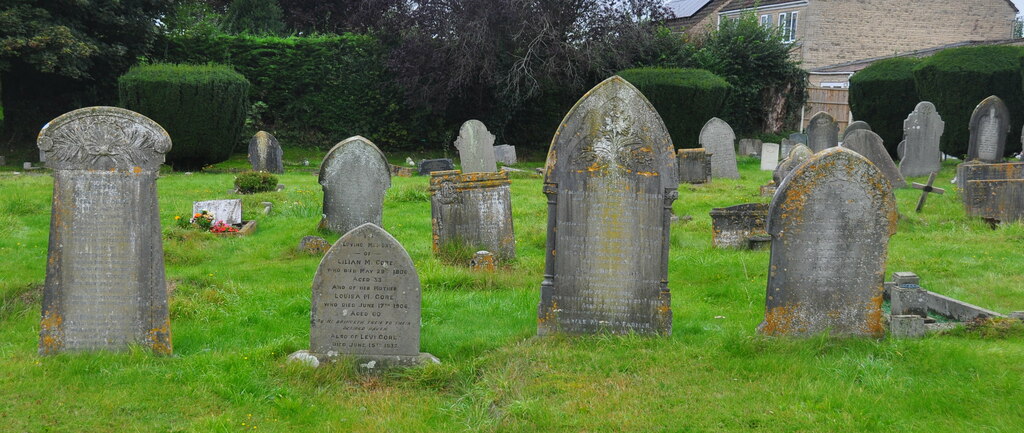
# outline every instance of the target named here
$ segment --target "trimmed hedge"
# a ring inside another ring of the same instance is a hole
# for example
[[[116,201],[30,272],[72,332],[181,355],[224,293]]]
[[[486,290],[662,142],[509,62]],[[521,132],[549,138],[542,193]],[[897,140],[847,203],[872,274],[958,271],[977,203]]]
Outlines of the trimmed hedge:
[[[732,86],[722,78],[708,71],[700,69],[660,68],[649,67],[624,70],[617,74],[636,87],[645,95],[662,117],[667,127],[676,148],[693,148],[700,147],[698,137],[701,129],[710,117],[720,116],[730,93]]]
[[[1024,120],[1024,94],[1022,90],[1021,68],[1024,48],[1008,46],[984,46],[946,49],[924,60],[914,69],[915,87],[920,98],[933,103],[947,125],[941,141],[941,151],[954,156],[966,155],[969,142],[969,120],[974,109],[982,100],[991,95],[999,96],[1007,105],[1011,118],[1011,128],[1006,147],[1008,156],[1021,150],[1020,133]]]
[[[165,128],[171,137],[173,145],[166,162],[178,169],[194,169],[228,159],[239,142],[248,106],[249,81],[230,67],[223,65],[192,65],[154,64],[133,67],[118,80],[120,105],[149,117]]]
[[[879,61],[853,75],[850,79],[849,103],[855,119],[864,121],[870,124],[873,131],[883,139],[886,148],[892,157],[896,158],[898,145],[903,138],[903,122],[921,100],[916,93],[913,70],[922,60],[918,58],[892,58]]]

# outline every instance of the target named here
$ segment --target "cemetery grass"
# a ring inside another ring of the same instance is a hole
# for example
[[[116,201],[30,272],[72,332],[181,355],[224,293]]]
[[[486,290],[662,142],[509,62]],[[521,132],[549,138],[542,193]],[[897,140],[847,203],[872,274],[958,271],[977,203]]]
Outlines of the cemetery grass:
[[[187,216],[193,200],[230,198],[231,173],[164,173],[158,184],[175,356],[158,358],[137,347],[126,353],[65,354],[43,358],[36,355],[41,289],[44,282],[52,182],[50,175],[0,175],[0,431],[25,431],[339,431],[596,432],[859,431],[1014,431],[1024,424],[1024,333],[1019,326],[991,325],[918,340],[808,338],[795,340],[758,337],[753,330],[763,318],[768,252],[711,249],[710,208],[767,200],[756,193],[771,177],[752,159],[740,159],[740,180],[717,180],[709,185],[681,185],[675,212],[693,219],[673,224],[669,272],[675,328],[671,337],[608,336],[535,338],[536,310],[544,261],[546,205],[539,178],[515,174],[511,185],[518,258],[492,274],[478,274],[432,254],[428,178],[395,178],[385,199],[384,226],[410,251],[423,287],[422,350],[438,356],[443,364],[364,377],[343,363],[314,370],[285,362],[289,353],[308,348],[310,285],[320,258],[294,252],[302,235],[321,235],[333,242],[340,236],[316,231],[322,195],[312,168],[287,163],[283,191],[243,196],[244,218],[258,220],[257,233],[245,238],[220,238],[174,227],[174,215]],[[1001,312],[1024,309],[1024,225],[1011,223],[994,229],[967,217],[949,181],[956,170],[947,162],[936,182],[949,192],[930,198],[922,214],[912,212],[920,191],[908,189],[896,192],[902,217],[890,247],[888,271],[918,272],[925,288]],[[262,200],[275,203],[269,217],[258,213]],[[224,166],[242,166],[242,154]]]

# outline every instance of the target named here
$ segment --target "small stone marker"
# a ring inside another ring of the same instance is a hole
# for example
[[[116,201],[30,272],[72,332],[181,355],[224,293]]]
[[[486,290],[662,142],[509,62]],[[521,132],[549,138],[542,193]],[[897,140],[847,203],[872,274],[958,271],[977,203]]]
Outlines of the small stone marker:
[[[489,132],[484,124],[477,120],[468,120],[461,126],[459,136],[454,143],[460,154],[460,161],[463,173],[497,172],[494,147],[495,136]]]
[[[756,157],[760,155],[761,151],[762,141],[758,139],[745,138],[739,140],[738,145],[739,150],[738,153],[741,156],[752,156]]]
[[[780,186],[769,207],[768,231],[772,238],[765,319],[758,328],[759,333],[770,335],[810,336],[829,330],[831,335],[869,336],[880,337],[884,332],[882,321],[883,283],[889,238],[895,232],[898,215],[894,196],[883,174],[867,159],[848,149],[832,148],[816,154],[787,177]]]
[[[933,104],[927,101],[921,101],[904,121],[903,127],[905,140],[900,144],[898,152],[900,160],[899,168],[904,177],[922,176],[941,170],[941,161],[940,140],[944,130],[945,123],[938,114]]]
[[[739,175],[736,163],[735,140],[735,135],[731,127],[724,121],[718,118],[712,118],[702,128],[699,138],[701,145],[710,155],[713,178],[729,178],[738,179]]]
[[[264,208],[262,212],[263,215],[269,215],[271,211],[273,206],[273,202],[261,202],[260,204],[265,207]]]
[[[890,315],[890,335],[895,338],[921,338],[926,334],[925,321],[923,317],[915,315],[894,315]]]
[[[711,182],[712,176],[711,158],[702,147],[695,149],[679,149],[677,158],[679,183],[701,184]]]
[[[853,132],[860,130],[872,131],[871,127],[867,122],[863,121],[854,121],[848,125],[844,132],[843,141],[845,141],[847,136]]]
[[[264,171],[279,174],[283,173],[283,151],[277,139],[272,135],[265,131],[258,131],[249,142],[248,151],[248,158],[253,171]]]
[[[787,175],[789,174],[800,165],[807,161],[814,153],[805,145],[799,144],[796,145],[787,158],[780,162],[773,174],[773,180],[776,185],[780,185]]]
[[[829,148],[838,146],[838,133],[839,127],[832,115],[825,112],[817,112],[811,119],[807,128],[808,146],[813,152],[817,153]]]
[[[1004,102],[998,96],[990,96],[984,100],[977,106],[972,114],[970,122],[970,138],[967,157],[967,161],[976,160],[989,163],[1002,163],[1004,154],[1007,136],[1010,128],[1010,114]]]
[[[515,146],[504,144],[502,145],[494,146],[494,153],[496,162],[507,165],[516,164],[517,160],[516,150]]]
[[[331,244],[321,237],[315,236],[304,236],[301,240],[297,250],[304,253],[316,255],[321,255],[326,253],[331,248]]]
[[[957,182],[960,187],[966,214],[987,219],[991,221],[1008,222],[1024,219],[1024,162],[992,164],[975,161],[968,161],[957,166]]]
[[[808,144],[808,135],[804,133],[801,133],[797,132],[799,133],[794,133],[790,134],[789,139],[795,142],[796,143],[798,143],[806,145]]]
[[[420,352],[421,294],[419,278],[412,261],[405,249],[388,233],[374,224],[366,223],[343,235],[330,249],[321,261],[313,280],[311,305],[310,354],[322,363],[340,355],[353,356],[362,369],[375,370],[392,366],[406,366],[438,361],[432,355]]]
[[[36,167],[33,167],[31,162],[27,161],[23,163],[23,170],[27,171],[36,169]]]
[[[750,248],[750,239],[767,234],[766,227],[767,205],[760,203],[747,203],[724,208],[714,208],[709,212],[712,219],[713,246],[717,248]]]
[[[474,271],[483,272],[494,272],[496,268],[495,258],[494,254],[488,251],[477,251],[470,262],[470,269]]]
[[[420,175],[425,175],[429,176],[433,171],[447,171],[454,170],[454,164],[451,159],[433,159],[429,160],[423,160],[420,162],[418,167]]]
[[[159,354],[171,354],[172,348],[156,182],[159,168],[171,146],[170,137],[159,124],[137,113],[116,107],[90,107],[69,112],[47,123],[38,136],[38,147],[47,154],[47,166],[53,170],[54,179],[50,239],[40,327],[39,354],[46,355],[67,351],[126,350],[133,344],[140,344]]]
[[[671,300],[667,280],[669,237],[672,204],[678,195],[677,169],[672,141],[660,116],[647,99],[634,87],[616,75],[604,81],[588,92],[568,113],[556,133],[547,157],[544,191],[548,198],[548,227],[545,270],[538,313],[538,334],[588,334],[601,332],[669,335],[672,324]],[[731,129],[723,128],[718,134],[725,137],[723,149],[732,154]],[[723,122],[714,118],[701,135],[707,140],[709,125]]]
[[[227,225],[240,224],[242,221],[242,203],[241,199],[228,199],[226,200],[218,200],[198,201],[193,203],[192,211],[193,215],[205,210],[212,214],[215,221],[222,221]]]
[[[922,194],[916,207],[916,212],[920,213],[926,201],[928,194],[933,192],[940,195],[944,194],[945,190],[941,188],[935,187],[934,188],[933,183],[938,173],[932,172],[926,184],[922,184],[915,182],[912,184],[913,188],[922,190]]]
[[[449,244],[480,248],[484,248],[495,253],[499,260],[506,261],[515,258],[515,243],[510,194],[510,181],[506,172],[475,173],[463,174],[457,170],[432,172],[430,182],[431,206],[434,254],[438,254]]]
[[[761,161],[760,168],[764,171],[772,171],[777,168],[779,161],[779,144],[771,143],[764,143],[761,147]]]
[[[883,142],[882,138],[872,131],[861,129],[853,132],[847,135],[842,147],[849,149],[865,157],[873,163],[886,177],[895,189],[906,187],[906,182],[885,148]]]
[[[391,185],[389,165],[383,153],[370,141],[360,136],[355,136],[340,142],[327,153],[320,167],[319,181],[323,189],[323,216],[322,226],[337,233],[345,233],[365,223],[380,224],[382,219],[382,209],[384,194]]]

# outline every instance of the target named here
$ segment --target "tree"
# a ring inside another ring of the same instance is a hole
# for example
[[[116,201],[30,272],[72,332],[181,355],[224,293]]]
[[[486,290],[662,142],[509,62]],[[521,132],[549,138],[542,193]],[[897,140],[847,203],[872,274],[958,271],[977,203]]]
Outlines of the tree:
[[[228,33],[240,34],[244,33],[258,35],[281,35],[285,29],[282,10],[276,0],[233,0],[223,18],[223,27]]]

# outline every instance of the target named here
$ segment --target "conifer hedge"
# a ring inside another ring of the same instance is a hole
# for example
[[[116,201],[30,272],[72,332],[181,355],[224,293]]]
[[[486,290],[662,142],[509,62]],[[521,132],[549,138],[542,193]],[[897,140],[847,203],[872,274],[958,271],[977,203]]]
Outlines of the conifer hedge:
[[[618,75],[638,88],[648,99],[659,113],[666,125],[676,148],[700,148],[698,138],[701,128],[711,117],[720,116],[730,93],[732,86],[722,78],[708,71],[700,69],[660,68],[649,67],[623,70]]]
[[[192,170],[228,159],[239,142],[248,106],[249,81],[230,67],[223,65],[152,64],[133,67],[118,79],[119,99],[122,107],[138,112],[152,119],[165,128],[171,137],[173,145],[167,156],[167,163],[178,169]]]
[[[921,99],[918,97],[915,86],[913,69],[922,61],[917,58],[893,58],[877,62],[853,75],[850,80],[849,103],[855,119],[864,121],[870,124],[873,131],[883,139],[886,148],[892,157],[896,157],[898,144],[903,138],[903,121],[913,110]]]

